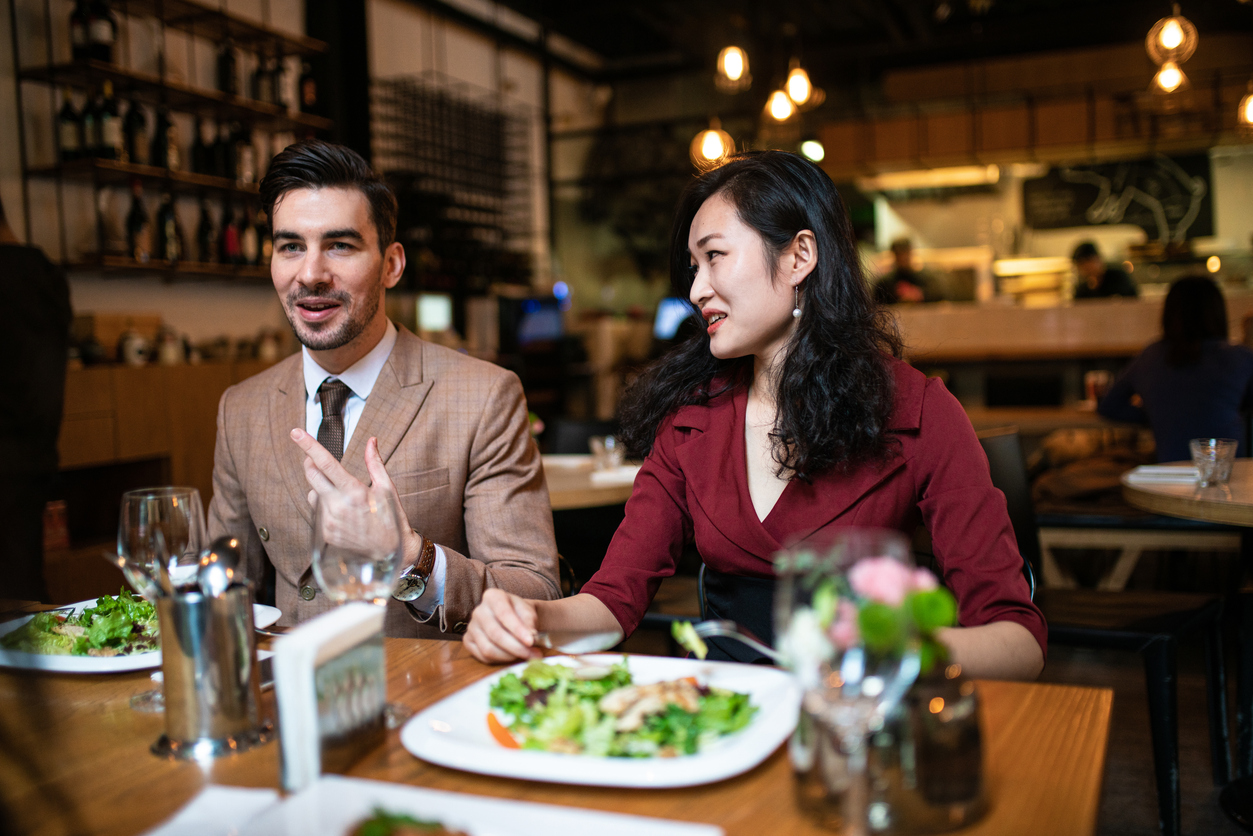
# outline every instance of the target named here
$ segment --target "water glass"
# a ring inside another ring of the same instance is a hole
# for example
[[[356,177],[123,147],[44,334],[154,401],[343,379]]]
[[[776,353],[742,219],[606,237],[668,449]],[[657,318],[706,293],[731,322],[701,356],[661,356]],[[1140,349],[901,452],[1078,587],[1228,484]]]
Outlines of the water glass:
[[[330,599],[339,605],[351,600],[385,604],[393,590],[403,554],[402,514],[391,491],[375,487],[358,486],[347,490],[333,490],[316,498],[313,515],[312,542],[312,569],[319,586]]]
[[[1199,438],[1189,441],[1192,460],[1198,472],[1198,487],[1205,488],[1215,486],[1225,486],[1229,481],[1238,444],[1235,439]]]
[[[123,496],[120,509],[116,557],[108,556],[122,571],[127,580],[137,593],[150,600],[195,582],[201,549],[205,546],[206,530],[203,509],[198,489],[187,487],[158,487],[128,491]]]
[[[612,435],[605,436],[594,436],[589,439],[589,446],[592,452],[595,469],[599,471],[612,470],[622,465],[624,460],[624,450],[622,444]]]

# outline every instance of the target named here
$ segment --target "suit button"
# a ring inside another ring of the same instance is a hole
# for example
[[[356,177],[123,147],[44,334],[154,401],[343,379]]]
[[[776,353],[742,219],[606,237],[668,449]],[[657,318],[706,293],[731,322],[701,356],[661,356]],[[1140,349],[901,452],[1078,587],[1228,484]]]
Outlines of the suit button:
[[[269,541],[269,533],[267,528],[261,527],[259,530],[259,535],[263,541]]]
[[[468,626],[466,622],[458,622],[452,627],[452,632],[459,634],[464,634],[467,630],[467,626]]]
[[[300,587],[299,594],[302,599],[306,601],[311,601],[316,597],[317,591],[314,587],[308,585]]]

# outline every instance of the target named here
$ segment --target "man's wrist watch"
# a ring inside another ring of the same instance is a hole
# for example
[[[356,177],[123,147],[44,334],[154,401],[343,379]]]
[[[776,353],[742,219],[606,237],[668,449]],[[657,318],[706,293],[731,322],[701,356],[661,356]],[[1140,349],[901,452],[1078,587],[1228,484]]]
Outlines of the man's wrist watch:
[[[426,589],[428,581],[435,565],[436,550],[434,542],[419,534],[422,545],[420,556],[416,563],[404,571],[398,579],[391,597],[406,603],[415,601],[423,595]]]

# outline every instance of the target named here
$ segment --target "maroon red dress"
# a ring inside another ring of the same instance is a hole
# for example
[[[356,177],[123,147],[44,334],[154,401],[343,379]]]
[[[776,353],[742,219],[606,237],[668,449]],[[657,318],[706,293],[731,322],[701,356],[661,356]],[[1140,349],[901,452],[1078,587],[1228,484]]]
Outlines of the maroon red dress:
[[[742,386],[703,405],[681,407],[661,424],[652,450],[635,481],[624,518],[598,571],[581,589],[604,602],[629,636],[638,626],[662,579],[672,575],[685,543],[693,541],[710,570],[750,578],[773,579],[772,556],[788,542],[828,528],[867,526],[896,529],[910,535],[920,522],[929,530],[944,584],[957,596],[961,626],[974,626],[1002,620],[1020,623],[1046,648],[1047,629],[1039,609],[1031,602],[1003,493],[993,487],[986,458],[963,408],[938,379],[930,379],[901,361],[891,361],[896,383],[896,399],[889,430],[901,443],[885,465],[865,465],[848,474],[827,473],[809,484],[792,479],[765,520],[759,522],[747,486],[745,423],[747,392]]]

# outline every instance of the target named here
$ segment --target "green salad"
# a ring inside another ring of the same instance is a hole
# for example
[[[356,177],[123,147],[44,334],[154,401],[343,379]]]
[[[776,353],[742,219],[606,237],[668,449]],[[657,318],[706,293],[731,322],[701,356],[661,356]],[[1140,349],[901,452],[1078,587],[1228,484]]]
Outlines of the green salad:
[[[156,614],[152,604],[123,588],[118,596],[100,596],[95,605],[77,613],[54,611],[36,614],[30,621],[0,638],[0,648],[38,654],[110,657],[118,655],[130,655],[153,651],[160,648]]]
[[[756,712],[747,694],[701,685],[695,677],[635,686],[625,660],[609,667],[595,666],[574,667],[531,661],[521,672],[505,674],[492,686],[489,705],[510,719],[503,726],[493,713],[488,715],[488,723],[494,737],[507,747],[576,754],[618,757],[673,756],[696,753],[719,738],[746,727]]]

